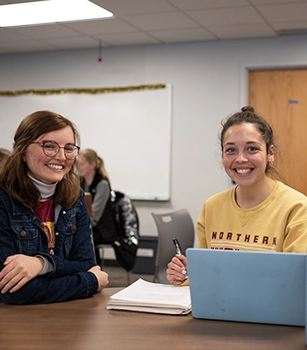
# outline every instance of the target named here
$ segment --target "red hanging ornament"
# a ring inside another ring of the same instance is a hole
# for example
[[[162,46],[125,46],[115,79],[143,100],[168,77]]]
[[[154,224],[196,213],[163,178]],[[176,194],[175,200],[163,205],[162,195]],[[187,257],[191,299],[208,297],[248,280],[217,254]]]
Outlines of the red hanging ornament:
[[[101,56],[101,40],[99,40],[98,55],[97,61],[100,63],[104,60],[103,59]]]

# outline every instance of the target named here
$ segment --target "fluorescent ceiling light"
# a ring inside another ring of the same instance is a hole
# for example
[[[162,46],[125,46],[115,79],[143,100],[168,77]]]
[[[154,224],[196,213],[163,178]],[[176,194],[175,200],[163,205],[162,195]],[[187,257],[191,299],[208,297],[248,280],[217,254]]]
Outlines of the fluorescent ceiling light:
[[[84,0],[46,0],[40,1],[4,5],[0,6],[0,27],[24,26],[51,23],[75,21],[108,18],[113,17],[112,13],[95,4],[90,1]]]

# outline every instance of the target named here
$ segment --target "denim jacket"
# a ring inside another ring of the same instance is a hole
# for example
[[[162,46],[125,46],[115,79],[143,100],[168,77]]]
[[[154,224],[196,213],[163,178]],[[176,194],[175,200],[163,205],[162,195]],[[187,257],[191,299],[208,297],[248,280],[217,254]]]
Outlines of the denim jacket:
[[[87,270],[96,265],[95,261],[91,233],[92,235],[91,225],[82,189],[78,201],[69,209],[63,205],[59,206],[59,213],[54,227],[56,240],[53,255],[48,254],[48,244],[46,235],[38,220],[32,210],[11,199],[4,190],[0,190],[0,269],[4,269],[3,263],[9,255],[21,254],[32,256],[41,255],[53,264],[53,271],[45,275],[35,277],[14,293],[0,294],[0,300],[8,304],[26,304],[58,302],[89,297],[96,293],[98,288],[98,282],[96,276]]]

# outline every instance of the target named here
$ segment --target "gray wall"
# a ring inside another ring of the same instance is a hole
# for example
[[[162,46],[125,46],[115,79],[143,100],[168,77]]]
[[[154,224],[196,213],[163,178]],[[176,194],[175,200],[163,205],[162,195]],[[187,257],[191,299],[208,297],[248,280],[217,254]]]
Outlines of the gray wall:
[[[165,203],[135,202],[139,213],[142,235],[157,235],[151,212],[166,212],[184,208],[188,209],[195,223],[204,201],[213,194],[231,187],[231,181],[224,172],[221,165],[218,138],[221,120],[247,103],[247,69],[252,68],[264,68],[303,67],[307,66],[307,36],[291,37],[224,41],[214,41],[167,45],[138,46],[103,49],[103,63],[97,63],[97,49],[76,51],[0,56],[0,90],[41,89],[114,87],[147,84],[168,83],[173,84],[173,118],[171,200]],[[0,113],[0,120],[7,117]]]

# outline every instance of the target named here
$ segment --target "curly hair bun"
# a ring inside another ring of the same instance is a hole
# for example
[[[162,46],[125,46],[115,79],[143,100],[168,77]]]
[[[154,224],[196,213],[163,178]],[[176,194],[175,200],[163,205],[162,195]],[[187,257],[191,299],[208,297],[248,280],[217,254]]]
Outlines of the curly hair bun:
[[[245,106],[241,108],[241,111],[244,112],[252,112],[253,113],[254,112],[254,108],[251,106]]]

